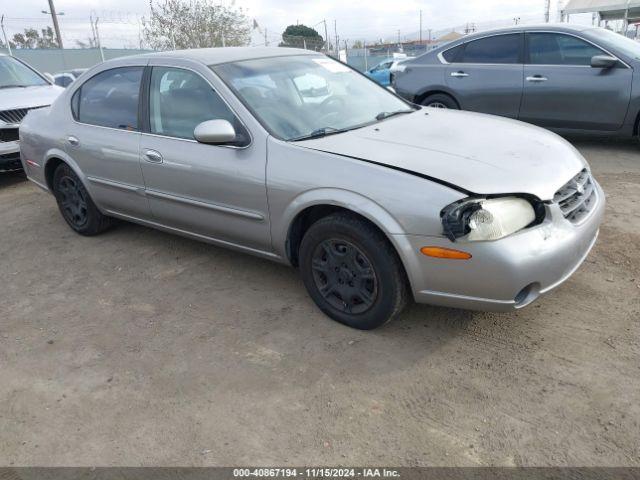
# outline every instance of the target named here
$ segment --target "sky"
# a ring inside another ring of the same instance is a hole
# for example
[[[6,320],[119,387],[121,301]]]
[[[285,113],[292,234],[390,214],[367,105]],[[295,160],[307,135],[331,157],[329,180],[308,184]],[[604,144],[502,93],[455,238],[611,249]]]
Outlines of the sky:
[[[299,23],[314,26],[324,37],[324,21],[326,18],[329,36],[333,39],[335,24],[341,41],[346,40],[350,43],[357,40],[374,41],[380,39],[394,41],[400,36],[402,40],[416,39],[419,31],[419,13],[422,9],[424,38],[428,35],[428,29],[432,29],[433,35],[464,26],[467,22],[476,24],[481,28],[489,28],[513,23],[514,18],[519,17],[523,23],[542,22],[545,0],[405,0],[401,2],[389,0],[312,0],[236,0],[235,5],[244,9],[248,17],[256,20],[261,30],[253,33],[252,44],[264,43],[264,29],[270,44],[277,44],[279,36],[287,25]],[[138,48],[140,40],[140,19],[149,13],[149,0],[54,0],[56,10],[65,14],[59,17],[65,47],[75,46],[75,40],[89,38],[91,30],[89,16],[100,17],[100,29],[103,45],[112,48]],[[40,12],[48,9],[48,0],[0,0],[0,15],[5,14],[5,28],[9,37],[27,27],[44,28],[51,24],[51,17]],[[556,18],[559,3],[567,0],[551,0],[552,19]],[[211,0],[215,3],[230,3],[232,0]]]

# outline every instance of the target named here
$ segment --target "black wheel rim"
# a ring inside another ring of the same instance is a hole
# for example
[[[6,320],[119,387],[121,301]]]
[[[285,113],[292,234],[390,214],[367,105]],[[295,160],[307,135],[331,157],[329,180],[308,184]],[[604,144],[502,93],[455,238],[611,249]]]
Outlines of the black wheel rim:
[[[78,228],[85,225],[88,218],[87,203],[85,195],[78,182],[73,178],[69,176],[64,176],[58,181],[57,191],[62,212],[67,221],[73,226]]]
[[[367,257],[358,247],[347,241],[339,239],[328,239],[319,244],[314,251],[312,258],[312,269],[315,285],[322,297],[334,308],[344,313],[353,314],[362,314],[371,308],[375,302],[378,294],[378,282],[376,273],[371,263]]]

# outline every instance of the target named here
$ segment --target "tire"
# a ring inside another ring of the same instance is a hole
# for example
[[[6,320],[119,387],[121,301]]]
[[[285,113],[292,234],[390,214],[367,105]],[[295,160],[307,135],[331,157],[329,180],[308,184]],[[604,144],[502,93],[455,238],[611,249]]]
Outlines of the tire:
[[[57,202],[60,212],[67,223],[76,233],[86,236],[91,236],[99,234],[108,229],[112,224],[112,219],[102,214],[97,208],[81,181],[72,169],[67,165],[63,163],[54,171],[53,186],[53,192]]]
[[[459,110],[459,106],[453,98],[448,95],[444,94],[434,94],[426,97],[421,103],[421,105],[434,108],[450,109]]]
[[[319,220],[308,229],[302,240],[299,252],[299,262],[302,279],[309,294],[320,309],[333,320],[359,330],[370,330],[381,326],[399,314],[406,305],[408,297],[408,282],[399,258],[392,245],[380,231],[363,219],[349,213],[336,213]]]

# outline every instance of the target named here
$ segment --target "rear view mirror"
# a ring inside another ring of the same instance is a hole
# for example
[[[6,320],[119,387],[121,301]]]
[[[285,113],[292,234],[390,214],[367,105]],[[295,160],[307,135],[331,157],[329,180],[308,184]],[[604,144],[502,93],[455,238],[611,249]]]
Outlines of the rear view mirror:
[[[201,143],[218,145],[221,144],[227,144],[236,141],[236,133],[232,124],[226,120],[217,119],[219,120],[211,120],[203,122],[197,125],[194,131],[194,138]]]
[[[618,63],[618,59],[614,57],[606,55],[597,55],[592,57],[591,62],[591,67],[594,68],[603,68],[603,69],[615,67]]]

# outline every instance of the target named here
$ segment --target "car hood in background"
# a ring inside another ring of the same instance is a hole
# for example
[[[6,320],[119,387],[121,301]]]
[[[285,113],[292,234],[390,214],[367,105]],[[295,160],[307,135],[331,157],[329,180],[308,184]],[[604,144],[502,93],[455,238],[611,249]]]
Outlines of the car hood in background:
[[[52,85],[46,85],[44,86],[35,86],[20,88],[10,88],[0,89],[0,110],[9,110],[23,108],[29,108],[50,105],[65,89]]]
[[[559,136],[543,129],[505,118],[468,112],[424,108],[414,113],[400,116],[366,127],[318,139],[296,142],[302,147],[350,157],[416,173],[476,194],[494,194],[521,193],[534,195],[544,201],[552,199],[555,192],[586,166],[585,160],[575,148]]]

